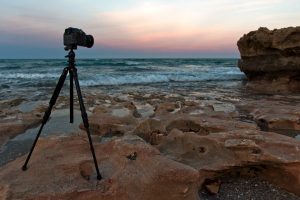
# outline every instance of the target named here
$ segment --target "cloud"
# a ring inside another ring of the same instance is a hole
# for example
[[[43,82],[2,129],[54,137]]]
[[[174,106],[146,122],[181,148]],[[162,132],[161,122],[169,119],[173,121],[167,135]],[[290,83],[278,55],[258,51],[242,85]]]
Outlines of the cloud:
[[[226,48],[230,45],[228,41],[223,39],[232,37],[232,31],[223,29],[216,24],[210,24],[209,21],[217,18],[208,11],[204,10],[200,12],[195,9],[188,10],[173,6],[161,4],[149,3],[144,3],[130,9],[101,13],[95,16],[95,23],[90,25],[98,28],[96,30],[99,38],[98,42],[102,44],[123,48],[141,48],[173,51],[182,50],[196,50],[203,49],[212,50],[218,48]]]
[[[240,36],[251,30],[256,29],[260,26],[284,26],[284,24],[273,23],[273,21],[283,22],[278,19],[280,14],[271,12],[274,7],[282,4],[283,0],[259,0],[247,1],[221,0],[200,1],[190,0],[189,2],[180,0],[168,1],[157,0],[155,1],[141,1],[134,6],[112,11],[100,12],[94,15],[95,21],[88,26],[94,28],[97,38],[97,43],[103,45],[117,48],[132,49],[150,49],[160,51],[194,51],[207,50],[209,51],[221,49],[226,50],[231,50],[236,48],[236,42]],[[267,15],[273,18],[265,20]],[[287,11],[283,10],[284,14]]]
[[[121,2],[116,0],[107,1],[103,0],[92,0],[88,1],[78,0],[55,0],[46,3],[41,1],[33,0],[22,2],[3,0],[0,10],[0,27],[1,33],[0,44],[48,46],[52,47],[61,45],[63,32],[66,27],[72,26],[82,28],[86,33],[95,35],[96,46],[112,49],[118,49],[122,51],[149,52],[230,52],[237,51],[236,42],[243,34],[262,26],[266,26],[270,28],[276,28],[299,25],[297,21],[300,17],[298,0],[256,0],[248,1],[226,0],[212,0],[208,1],[194,0],[174,0],[170,1],[160,0],[125,0]]]

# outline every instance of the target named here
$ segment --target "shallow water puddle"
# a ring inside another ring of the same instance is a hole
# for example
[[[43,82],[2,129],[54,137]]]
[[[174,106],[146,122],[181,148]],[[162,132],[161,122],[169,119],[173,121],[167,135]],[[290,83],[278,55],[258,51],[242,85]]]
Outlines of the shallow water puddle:
[[[44,127],[42,132],[41,137],[58,136],[65,136],[73,134],[79,131],[79,126],[82,121],[80,111],[74,109],[74,123],[72,124],[69,123],[69,109],[63,109],[61,110],[57,110],[52,113],[50,119]],[[29,129],[22,134],[20,134],[14,138],[9,140],[7,143],[0,148],[0,167],[11,161],[15,160],[16,158],[25,154],[29,151],[38,132],[40,125],[35,128]]]

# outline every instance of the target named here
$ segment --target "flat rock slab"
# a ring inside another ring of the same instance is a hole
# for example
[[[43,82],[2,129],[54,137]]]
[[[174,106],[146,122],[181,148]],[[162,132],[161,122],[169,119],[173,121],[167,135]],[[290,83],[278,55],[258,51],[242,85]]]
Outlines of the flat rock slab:
[[[95,171],[86,137],[76,137],[56,138],[44,140],[40,140],[34,153],[30,161],[28,170],[24,172],[20,169],[26,157],[22,157],[1,168],[0,173],[0,181],[1,195],[7,197],[6,199],[117,199],[160,199],[164,200],[170,199],[198,199],[198,184],[199,174],[196,170],[188,166],[171,160],[163,156],[153,147],[147,144],[142,140],[135,136],[130,136],[112,140],[102,144],[95,142],[95,149],[101,173],[104,179],[97,182]],[[136,153],[135,159],[129,159],[129,155]],[[97,142],[97,137],[93,139]]]

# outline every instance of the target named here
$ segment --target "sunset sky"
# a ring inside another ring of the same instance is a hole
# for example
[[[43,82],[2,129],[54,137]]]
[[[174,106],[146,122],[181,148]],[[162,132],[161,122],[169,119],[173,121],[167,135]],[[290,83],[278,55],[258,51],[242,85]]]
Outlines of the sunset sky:
[[[71,26],[80,28],[88,34],[92,34],[96,40],[93,49],[80,48],[77,52],[78,57],[105,58],[116,58],[131,57],[135,58],[150,57],[238,57],[239,55],[236,45],[237,40],[245,33],[257,29],[262,26],[270,29],[300,25],[300,0],[194,0],[154,0],[150,1],[144,0],[53,0],[49,1],[33,0],[1,0],[0,7],[0,58],[63,58],[65,53],[63,49],[63,35],[64,29]]]

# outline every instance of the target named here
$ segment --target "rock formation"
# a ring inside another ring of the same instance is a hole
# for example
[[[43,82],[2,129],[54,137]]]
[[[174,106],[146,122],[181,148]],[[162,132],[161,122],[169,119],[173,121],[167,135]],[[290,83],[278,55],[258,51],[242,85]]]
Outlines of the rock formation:
[[[249,81],[248,87],[258,90],[264,91],[277,92],[300,91],[300,78],[299,80],[300,72],[300,27],[288,27],[290,28],[276,29],[272,31],[265,28],[260,28],[256,31],[253,31],[245,35],[239,40],[237,44],[242,58],[239,61],[239,67],[246,75]]]

